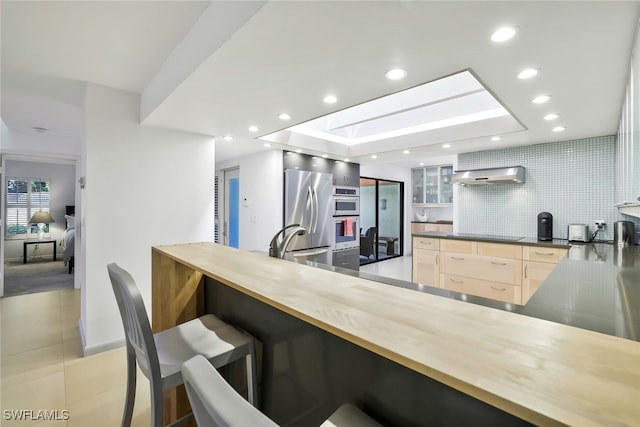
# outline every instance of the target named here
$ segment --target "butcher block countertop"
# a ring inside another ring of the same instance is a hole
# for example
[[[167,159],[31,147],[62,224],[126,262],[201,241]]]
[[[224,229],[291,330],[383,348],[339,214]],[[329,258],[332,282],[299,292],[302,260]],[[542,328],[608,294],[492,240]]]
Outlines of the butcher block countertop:
[[[492,308],[385,284],[211,243],[196,243],[153,247],[154,256],[167,257],[250,296],[375,353],[537,425],[613,426],[637,426],[640,422],[640,343],[634,341]]]

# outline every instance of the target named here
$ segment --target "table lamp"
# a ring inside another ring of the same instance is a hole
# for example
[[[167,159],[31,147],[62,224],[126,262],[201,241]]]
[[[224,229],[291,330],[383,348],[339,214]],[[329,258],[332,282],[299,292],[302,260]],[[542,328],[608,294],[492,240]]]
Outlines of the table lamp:
[[[43,239],[44,235],[44,228],[45,224],[49,224],[55,222],[51,215],[47,212],[41,211],[34,213],[28,223],[36,223],[38,227],[38,239]]]

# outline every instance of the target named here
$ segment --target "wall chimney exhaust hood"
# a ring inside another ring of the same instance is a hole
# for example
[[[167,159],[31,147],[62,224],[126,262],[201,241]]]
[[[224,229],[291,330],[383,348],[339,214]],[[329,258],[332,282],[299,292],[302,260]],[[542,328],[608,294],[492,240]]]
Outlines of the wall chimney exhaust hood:
[[[509,166],[511,167],[490,168],[469,170],[455,171],[452,178],[453,183],[464,185],[497,184],[504,183],[525,183],[525,168],[521,166]]]

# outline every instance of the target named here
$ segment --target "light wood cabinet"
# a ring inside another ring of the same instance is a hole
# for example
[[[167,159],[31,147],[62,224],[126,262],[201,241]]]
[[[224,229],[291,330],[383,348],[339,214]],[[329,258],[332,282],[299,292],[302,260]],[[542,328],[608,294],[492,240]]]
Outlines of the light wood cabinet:
[[[569,250],[565,248],[533,246],[452,239],[439,239],[427,237],[413,237],[413,266],[412,277],[414,282],[472,295],[518,304],[525,304]]]
[[[472,278],[468,277],[445,274],[443,276],[443,288],[454,291],[483,297],[501,301],[510,302],[516,304],[521,304],[521,290],[520,286],[516,285]]]
[[[463,254],[476,254],[477,242],[462,240],[442,239],[440,249],[443,252],[447,252]]]
[[[522,288],[522,304],[526,304],[555,267],[558,262],[567,254],[568,249],[564,248],[558,248],[531,246],[523,246],[523,253]]]
[[[429,232],[442,231],[449,232],[453,232],[453,225],[451,224],[424,223],[417,222],[411,222],[411,233]]]
[[[437,287],[439,287],[440,277],[439,256],[440,258],[439,247],[440,239],[421,237],[413,237],[413,244],[412,269],[412,282]]]
[[[413,251],[412,282],[436,287],[440,286],[439,251],[414,248]]]
[[[466,277],[517,285],[521,285],[521,275],[522,261],[508,258],[486,257],[475,255],[467,255],[447,253],[442,253],[442,271],[445,273],[458,275]]]

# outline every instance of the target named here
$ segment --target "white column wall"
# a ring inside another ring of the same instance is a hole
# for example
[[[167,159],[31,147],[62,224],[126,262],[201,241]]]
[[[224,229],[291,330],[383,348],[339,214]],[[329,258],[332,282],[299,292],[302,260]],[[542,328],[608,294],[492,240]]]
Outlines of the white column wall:
[[[86,355],[105,350],[123,342],[122,324],[106,269],[108,263],[115,262],[130,272],[138,284],[149,313],[151,309],[151,245],[205,241],[213,241],[214,207],[214,142],[212,137],[144,126],[138,123],[139,96],[89,83],[87,89],[85,111],[85,142],[82,172],[86,180],[86,188],[81,190],[82,206],[80,224],[86,258],[86,268],[81,315],[84,351]]]

